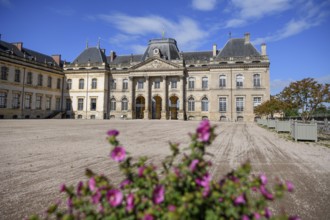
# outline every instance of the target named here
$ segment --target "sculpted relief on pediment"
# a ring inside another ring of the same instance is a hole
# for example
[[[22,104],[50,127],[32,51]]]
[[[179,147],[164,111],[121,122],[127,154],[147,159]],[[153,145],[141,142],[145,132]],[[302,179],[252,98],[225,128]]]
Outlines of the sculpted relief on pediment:
[[[149,70],[166,69],[176,69],[176,67],[167,63],[161,61],[156,59],[157,60],[154,60],[145,64],[146,65],[143,65],[137,68],[137,70]]]

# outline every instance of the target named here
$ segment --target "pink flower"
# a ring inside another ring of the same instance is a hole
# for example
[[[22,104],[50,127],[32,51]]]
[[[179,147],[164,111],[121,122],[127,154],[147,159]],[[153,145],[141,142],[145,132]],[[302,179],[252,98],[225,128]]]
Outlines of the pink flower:
[[[209,182],[211,181],[211,177],[208,173],[204,175],[202,179],[198,178],[197,180],[196,178],[196,183],[200,186],[205,187],[203,188],[209,187]]]
[[[77,195],[80,196],[81,195],[81,191],[83,186],[83,182],[81,181],[80,180],[77,186]]]
[[[122,202],[123,198],[123,195],[121,191],[114,189],[108,191],[106,196],[108,201],[109,202],[111,206],[115,207],[119,206]]]
[[[294,186],[292,182],[288,181],[286,181],[286,186],[288,191],[291,192],[294,190]]]
[[[265,208],[265,216],[268,220],[270,218],[272,214],[270,210],[267,208]]]
[[[145,166],[141,166],[143,167],[139,167],[138,170],[138,176],[141,177],[144,175]]]
[[[246,202],[244,194],[243,194],[239,196],[234,200],[234,204],[236,205],[245,204]]]
[[[108,136],[118,136],[119,135],[119,131],[117,130],[109,130],[107,133]]]
[[[250,220],[250,219],[247,215],[243,215],[242,218],[242,220]]]
[[[191,172],[194,172],[198,163],[199,163],[199,160],[198,159],[194,159],[189,166],[189,170],[190,168]]]
[[[223,198],[219,198],[218,200],[220,203],[223,202]]]
[[[261,218],[261,215],[258,213],[254,213],[254,219],[255,219],[257,220]]]
[[[60,188],[60,192],[62,192],[66,191],[66,185],[65,184],[61,184]]]
[[[211,135],[210,131],[211,133],[211,128],[210,124],[208,120],[202,120],[197,129],[198,140],[202,142],[209,142],[209,140]]]
[[[124,160],[126,156],[126,152],[124,148],[120,146],[118,146],[114,148],[110,155],[112,159],[118,162],[120,162]]]
[[[259,177],[262,185],[266,185],[268,181],[266,175],[264,174],[260,174]]]
[[[169,204],[168,209],[170,212],[174,212],[176,210],[176,206],[172,205],[170,205]]]
[[[93,177],[89,179],[89,183],[88,181],[90,191],[94,191],[96,188],[96,182],[94,178],[95,177]]]
[[[66,203],[68,208],[70,208],[70,210],[73,206],[72,200],[73,199],[69,198],[67,199],[67,203]]]
[[[160,185],[156,186],[156,187],[153,192],[153,201],[155,204],[159,204],[164,201],[164,196],[165,190],[164,186]]]
[[[100,200],[102,195],[101,194],[98,190],[92,197],[92,203],[95,204],[99,203]]]
[[[129,179],[127,179],[123,180],[120,184],[120,188],[123,189],[128,185],[132,183]]]
[[[134,208],[134,196],[131,192],[127,197],[126,202],[126,210],[128,211],[132,211]]]
[[[177,177],[180,177],[181,176],[180,171],[177,167],[174,167],[173,169],[175,174],[176,174]]]
[[[260,191],[265,198],[269,200],[273,200],[274,198],[274,196],[269,192],[268,191],[264,185],[261,185],[260,187]]]
[[[153,216],[150,214],[146,214],[143,218],[143,220],[154,220]]]

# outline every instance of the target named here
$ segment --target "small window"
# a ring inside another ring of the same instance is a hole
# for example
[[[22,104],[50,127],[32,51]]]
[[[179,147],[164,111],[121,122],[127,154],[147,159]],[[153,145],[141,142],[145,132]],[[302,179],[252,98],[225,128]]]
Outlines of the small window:
[[[6,108],[7,106],[7,93],[5,92],[0,92],[0,108]]]
[[[38,86],[43,86],[43,76],[44,75],[40,74],[38,76]]]
[[[153,83],[155,83],[154,86],[155,89],[159,89],[160,87],[160,80],[157,80]]]
[[[91,115],[90,118],[91,119],[95,119],[95,115]]]
[[[82,119],[82,115],[78,115],[77,119],[78,117],[78,119]]]
[[[111,89],[116,89],[116,80],[114,79],[111,80],[111,86],[110,84]]]
[[[15,72],[15,77],[14,81],[16,82],[20,82],[20,79],[21,73],[19,69],[16,69]]]
[[[127,111],[128,109],[128,102],[127,98],[123,98],[122,101],[122,107],[121,105],[122,111]]]
[[[41,95],[37,95],[36,98],[36,109],[40,110],[42,105],[42,96]]]
[[[24,105],[25,103],[25,109],[31,109],[32,97],[32,95],[30,94],[25,94],[25,100]]]
[[[227,106],[226,98],[224,97],[220,97],[219,100],[219,111],[222,112],[226,112],[226,104]]]
[[[208,87],[208,78],[207,77],[203,77],[202,80],[202,87],[203,89],[207,89]]]
[[[84,79],[79,79],[79,89],[84,89]]]
[[[59,77],[57,80],[57,89],[61,89],[61,79]]]
[[[239,87],[243,87],[243,79],[244,79],[242,74],[238,74],[236,77],[236,86]]]
[[[202,111],[208,111],[208,98],[206,97],[205,96],[202,100]]]
[[[94,78],[92,80],[92,89],[97,89],[97,80],[98,79]]]
[[[12,100],[12,108],[14,109],[16,109],[20,108],[20,93],[13,93]]]
[[[244,98],[242,97],[237,97],[236,100],[236,111],[239,112],[243,112],[244,110]]]
[[[110,109],[111,111],[115,111],[116,109],[116,102],[115,98],[112,98],[110,101]]]
[[[52,86],[52,77],[49,76],[47,81],[48,81],[47,85],[50,89]]]
[[[177,87],[177,79],[172,79],[171,82],[171,87],[172,89],[176,89]]]
[[[226,87],[226,76],[224,75],[220,75],[219,80],[219,87],[222,88]]]
[[[51,97],[46,97],[46,110],[50,110],[51,108]]]
[[[260,87],[261,83],[260,82],[260,74],[254,74],[253,77],[253,83],[254,87]]]
[[[91,98],[91,106],[90,110],[93,111],[97,110],[96,109],[96,100],[97,102],[96,98]]]
[[[128,88],[128,81],[129,80],[125,79],[123,81],[123,90],[127,90]]]
[[[139,80],[138,83],[138,89],[143,89],[144,85],[144,84],[143,80]]]
[[[84,100],[83,98],[79,98],[78,101],[78,111],[82,111],[83,110]]]
[[[8,67],[4,66],[2,66],[1,69],[1,80],[8,80],[8,73],[9,71]]]
[[[195,78],[191,77],[189,77],[188,82],[188,89],[194,89],[195,85]]]
[[[193,97],[190,97],[188,100],[188,111],[192,112],[195,111],[195,101]]]
[[[28,72],[27,75],[27,82],[26,83],[31,85],[32,83],[32,72]]]
[[[67,82],[67,90],[71,90],[72,88],[72,79],[68,79]]]

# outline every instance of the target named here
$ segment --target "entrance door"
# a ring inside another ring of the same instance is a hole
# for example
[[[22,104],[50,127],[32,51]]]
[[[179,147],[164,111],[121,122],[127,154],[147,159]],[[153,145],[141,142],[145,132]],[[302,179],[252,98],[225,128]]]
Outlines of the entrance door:
[[[144,118],[145,102],[145,98],[142,96],[140,96],[136,98],[136,119],[142,119]]]
[[[178,119],[177,115],[178,117],[178,97],[174,96],[173,96],[171,97],[170,98],[170,103],[169,107],[170,111],[170,119],[172,120],[176,120]]]
[[[160,96],[155,96],[152,100],[152,119],[161,119],[161,112],[162,100]]]

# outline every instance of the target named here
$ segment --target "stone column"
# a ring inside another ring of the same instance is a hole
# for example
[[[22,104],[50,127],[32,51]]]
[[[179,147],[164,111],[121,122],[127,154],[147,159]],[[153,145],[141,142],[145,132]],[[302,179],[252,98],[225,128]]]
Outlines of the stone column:
[[[167,118],[167,105],[168,101],[167,94],[167,88],[168,88],[167,84],[167,80],[166,76],[163,76],[163,96],[162,105],[161,118],[162,120],[166,120]]]
[[[180,120],[184,120],[184,110],[183,112],[184,108],[183,109],[184,105],[184,76],[180,76],[179,79],[180,79],[179,100],[180,104],[179,102],[179,106],[178,119]]]
[[[131,76],[129,76],[128,84],[129,94],[129,98],[128,103],[129,101],[128,108],[128,116],[130,119],[134,119],[135,117],[135,95],[134,78]]]
[[[150,94],[149,96],[150,91],[149,84],[149,76],[145,76],[146,87],[146,91],[145,104],[144,119],[147,120],[149,119],[149,113],[150,113],[149,109],[150,105],[149,106],[150,102]]]

